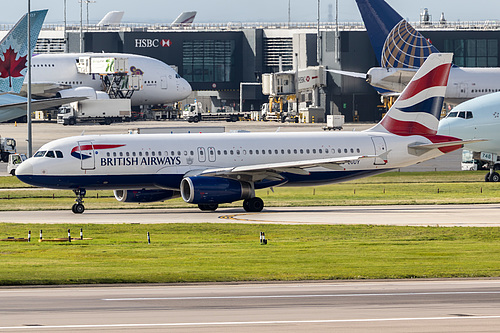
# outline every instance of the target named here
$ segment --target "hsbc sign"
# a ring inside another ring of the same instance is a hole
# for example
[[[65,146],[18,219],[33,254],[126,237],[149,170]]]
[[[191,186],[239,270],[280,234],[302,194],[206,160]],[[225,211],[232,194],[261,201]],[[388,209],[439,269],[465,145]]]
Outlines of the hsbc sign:
[[[135,39],[135,47],[138,48],[152,48],[165,47],[169,47],[173,44],[172,43],[170,39],[152,39],[145,38],[141,39]]]

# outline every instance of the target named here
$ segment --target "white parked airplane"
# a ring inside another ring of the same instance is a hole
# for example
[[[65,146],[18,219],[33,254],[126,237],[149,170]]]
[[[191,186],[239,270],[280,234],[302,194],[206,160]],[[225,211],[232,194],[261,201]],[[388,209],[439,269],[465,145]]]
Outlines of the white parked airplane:
[[[78,197],[72,209],[75,214],[84,212],[83,199],[87,189],[113,189],[117,200],[124,202],[142,202],[163,201],[180,195],[186,202],[196,204],[203,210],[216,210],[219,204],[242,200],[245,211],[257,212],[263,209],[263,201],[254,195],[256,189],[282,185],[301,186],[339,182],[375,174],[425,161],[462,147],[464,141],[452,137],[437,135],[438,122],[451,64],[452,55],[443,53],[431,55],[396,102],[379,124],[364,132],[314,133],[242,133],[99,135],[70,137],[53,141],[42,146],[36,154],[18,167],[15,175],[23,182],[36,186],[73,190]]]
[[[26,115],[27,103],[27,99],[17,95],[21,90],[27,70],[27,58],[28,54],[27,37],[27,15],[24,15],[0,42],[0,122],[12,120]],[[31,11],[31,29],[30,33],[32,37],[31,53],[35,47],[35,43],[48,10]],[[40,101],[32,101],[33,110],[40,110],[83,99],[81,98],[71,98],[67,99],[53,98]]]
[[[329,70],[335,73],[361,78],[366,78],[367,82],[378,90],[382,94],[396,94],[402,92],[425,59],[429,54],[439,52],[421,33],[417,31],[405,20],[384,0],[356,0],[378,61],[382,67],[375,67],[370,69],[367,74],[344,71]],[[445,96],[446,102],[455,105],[472,98],[495,92],[500,91],[500,68],[486,67],[461,67],[453,66],[450,72],[447,90]]]
[[[500,156],[500,111],[499,107],[500,103],[500,92],[497,92],[470,100],[460,104],[447,114],[446,118],[440,121],[438,133],[442,135],[451,135],[466,140],[477,139],[481,138],[487,140],[485,141],[472,143],[467,145],[467,149],[476,152],[474,158],[488,163],[491,171],[485,175],[485,181],[500,182],[500,174],[494,170],[499,170],[499,165],[498,156]]]
[[[32,62],[33,67],[32,76],[32,93],[37,96],[44,97],[72,97],[77,96],[94,97],[96,91],[102,91],[102,82],[100,76],[95,74],[82,74],[77,71],[77,63],[80,57],[128,58],[129,73],[143,75],[143,89],[134,92],[131,98],[132,106],[161,104],[180,101],[188,97],[192,90],[188,82],[175,72],[173,68],[161,61],[146,56],[129,54],[113,53],[67,53],[65,54],[40,54],[33,57]]]

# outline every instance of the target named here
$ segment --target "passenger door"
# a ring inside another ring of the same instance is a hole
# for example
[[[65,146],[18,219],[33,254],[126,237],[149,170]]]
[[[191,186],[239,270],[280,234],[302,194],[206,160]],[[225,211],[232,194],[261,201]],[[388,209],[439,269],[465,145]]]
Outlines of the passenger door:
[[[89,141],[79,141],[78,144],[79,145],[79,149],[78,153],[80,157],[81,163],[81,169],[84,170],[91,170],[95,169],[95,155],[94,150],[93,143]]]
[[[385,141],[383,137],[376,136],[372,136],[374,137],[371,137],[374,147],[375,153],[376,156],[383,154],[387,152],[387,147]],[[383,165],[387,164],[386,157],[385,158],[377,157],[376,159],[375,157],[374,165]]]

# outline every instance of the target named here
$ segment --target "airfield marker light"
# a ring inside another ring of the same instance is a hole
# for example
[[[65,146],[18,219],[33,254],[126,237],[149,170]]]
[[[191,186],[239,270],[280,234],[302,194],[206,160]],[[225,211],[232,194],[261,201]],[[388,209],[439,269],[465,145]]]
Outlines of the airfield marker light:
[[[28,234],[28,242],[31,242],[31,232],[29,229]]]
[[[260,232],[260,241],[261,245],[265,245],[267,244],[267,240],[265,238],[265,234],[264,232]]]
[[[70,229],[68,229],[68,241],[71,242],[71,238]]]
[[[42,230],[40,230],[39,240],[41,241],[42,239]]]
[[[83,228],[81,228],[80,231],[80,240],[83,240]]]
[[[151,244],[150,234],[148,230],[147,235],[148,244]]]

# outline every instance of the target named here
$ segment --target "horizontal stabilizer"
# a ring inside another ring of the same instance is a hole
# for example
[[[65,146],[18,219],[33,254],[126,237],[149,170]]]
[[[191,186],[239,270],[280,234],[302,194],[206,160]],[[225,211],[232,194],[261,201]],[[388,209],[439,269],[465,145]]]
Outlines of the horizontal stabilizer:
[[[365,73],[354,72],[338,70],[328,69],[326,71],[336,74],[358,78],[365,79],[367,79],[367,74]]]
[[[436,149],[461,145],[479,142],[488,141],[484,139],[475,139],[473,140],[462,140],[443,142],[438,143],[422,144],[413,144],[408,146],[408,148],[417,149],[429,150]]]

